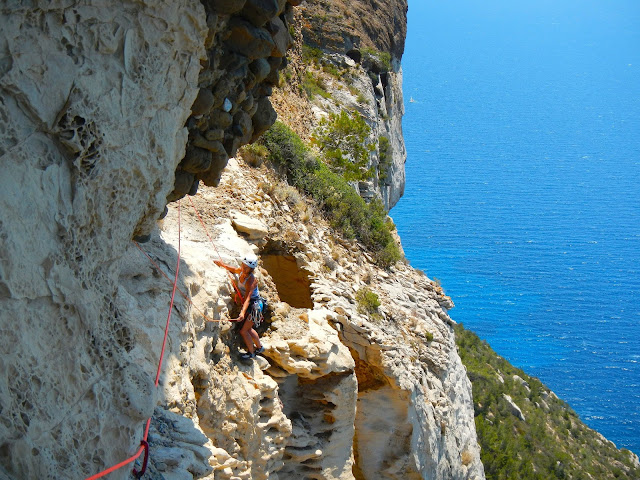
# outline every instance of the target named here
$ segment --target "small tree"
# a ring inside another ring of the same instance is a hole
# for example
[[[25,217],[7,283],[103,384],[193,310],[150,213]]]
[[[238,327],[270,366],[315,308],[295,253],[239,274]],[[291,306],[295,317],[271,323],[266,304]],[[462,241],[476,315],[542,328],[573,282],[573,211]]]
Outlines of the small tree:
[[[343,109],[339,114],[330,114],[328,118],[322,119],[312,138],[312,142],[319,148],[325,161],[332,171],[340,174],[348,181],[358,181],[370,179],[374,174],[373,167],[367,168],[371,151],[375,150],[375,146],[366,142],[371,129],[358,112],[349,113]]]

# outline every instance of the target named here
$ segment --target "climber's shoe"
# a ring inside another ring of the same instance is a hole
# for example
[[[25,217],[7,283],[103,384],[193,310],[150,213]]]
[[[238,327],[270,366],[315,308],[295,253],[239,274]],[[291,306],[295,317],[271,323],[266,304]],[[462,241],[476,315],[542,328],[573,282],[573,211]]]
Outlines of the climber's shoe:
[[[255,353],[244,353],[246,354],[242,354],[241,357],[242,360],[249,360],[255,358]]]
[[[265,350],[264,346],[261,346],[261,347],[256,350],[255,349],[255,354],[262,354]]]

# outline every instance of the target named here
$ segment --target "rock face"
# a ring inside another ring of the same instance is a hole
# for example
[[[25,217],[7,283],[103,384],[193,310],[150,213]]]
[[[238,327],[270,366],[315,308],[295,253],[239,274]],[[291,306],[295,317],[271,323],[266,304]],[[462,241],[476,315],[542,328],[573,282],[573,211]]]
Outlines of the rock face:
[[[320,49],[324,54],[319,61],[318,69],[310,72],[307,64],[301,74],[310,75],[327,89],[327,95],[314,97],[312,106],[317,122],[329,113],[336,113],[342,110],[355,111],[361,114],[371,129],[370,143],[376,147],[371,155],[369,165],[374,167],[376,173],[371,180],[360,182],[356,187],[362,197],[369,200],[378,196],[388,210],[396,204],[404,192],[406,155],[401,122],[404,113],[401,62],[406,34],[407,1],[403,0],[390,1],[358,0],[346,3],[340,0],[325,3],[305,2],[300,7],[300,23],[305,44]],[[305,132],[298,129],[297,133],[305,139]],[[286,116],[285,111],[276,107],[279,114]]]
[[[360,62],[357,56],[361,48],[372,48],[378,51],[390,53],[393,58],[399,61],[404,51],[407,27],[406,17],[408,6],[407,0],[396,0],[392,1],[378,0],[354,0],[347,2],[343,0],[337,0],[325,3],[315,2],[306,2],[300,6],[307,20],[303,28],[303,33],[307,42],[319,48],[323,48],[335,53],[348,53]]]
[[[484,477],[475,436],[470,385],[455,348],[447,309],[453,304],[427,277],[401,264],[390,274],[375,267],[356,244],[343,244],[332,236],[329,228],[315,216],[305,226],[302,207],[293,203],[266,171],[254,171],[231,160],[217,189],[204,188],[192,201],[205,217],[208,230],[204,231],[193,209],[183,201],[180,213],[172,206],[161,228],[144,248],[171,279],[179,247],[181,251],[180,291],[192,294],[178,300],[169,337],[177,341],[169,348],[159,403],[152,422],[151,469],[171,478],[184,470],[193,471],[199,454],[204,460],[207,478],[316,478],[320,479],[435,478],[471,479]],[[266,353],[247,365],[237,360],[242,345],[229,322],[206,322],[235,316],[231,289],[224,271],[212,265],[218,255],[208,239],[210,235],[223,261],[231,264],[248,251],[258,251],[261,260],[268,255],[290,256],[311,279],[311,308],[293,308],[279,299],[279,286],[265,269],[260,269],[259,286],[271,305],[267,323],[260,330]],[[166,302],[150,313],[147,308],[170,296],[171,281],[154,273],[154,266],[132,246],[124,262],[119,300],[137,318],[159,318]],[[131,326],[133,337],[143,341],[136,348],[136,362],[153,372],[154,348],[161,343],[162,330],[156,325],[138,322]],[[157,427],[174,414],[190,418],[193,441],[178,444],[195,453],[177,462],[174,431]],[[249,236],[232,225],[238,211],[267,225],[265,236]],[[378,294],[382,305],[376,314],[362,314],[356,293],[365,287]]]
[[[117,9],[101,8],[84,3],[46,1],[0,9],[0,156],[2,193],[0,197],[0,329],[0,406],[0,464],[15,478],[77,478],[124,459],[139,442],[141,421],[153,412],[156,400],[153,378],[130,357],[138,342],[131,334],[132,317],[118,306],[118,265],[133,236],[152,229],[173,186],[173,173],[187,143],[186,121],[196,93],[206,27],[203,5],[191,1],[122,2]]]
[[[398,66],[398,71],[389,71],[378,74],[370,72],[365,65],[356,63],[346,54],[333,54],[325,58],[327,62],[349,72],[348,76],[337,78],[317,72],[324,78],[329,97],[314,97],[312,108],[316,125],[330,113],[337,114],[342,110],[356,112],[363,117],[370,128],[368,144],[374,146],[369,159],[369,166],[374,167],[375,175],[369,180],[357,182],[355,188],[363,198],[369,201],[378,197],[389,211],[398,201],[404,192],[406,152],[401,123],[404,112],[402,89],[402,70]],[[348,78],[347,86],[341,78]]]
[[[447,309],[452,304],[426,277],[401,264],[391,274],[376,269],[359,246],[339,241],[308,204],[261,171],[248,169],[228,160],[240,144],[251,140],[275,120],[268,97],[288,44],[292,0],[125,1],[107,9],[101,2],[35,2],[0,8],[0,187],[0,478],[85,478],[128,458],[138,450],[149,416],[150,478],[264,479],[275,478],[483,478],[475,435],[469,383],[455,350]],[[266,349],[265,355],[245,364],[238,359],[242,345],[229,318],[236,316],[227,275],[211,263],[219,255],[228,263],[250,250],[266,256],[284,256],[291,269],[281,278],[262,268],[259,286],[271,303],[270,314],[260,330]],[[196,189],[195,179],[215,185],[193,199],[210,231],[205,232],[187,200],[170,206],[160,228],[155,227],[166,203]],[[355,294],[366,286],[382,300],[379,312],[362,313]],[[287,275],[294,275],[305,288],[291,293],[295,306],[282,302]],[[172,313],[158,389],[154,384],[168,312]],[[175,305],[170,311],[171,281],[179,268]],[[110,478],[129,478],[130,465],[110,474]],[[149,238],[139,249],[131,237]]]
[[[215,186],[228,159],[236,153],[238,147],[256,139],[275,122],[276,114],[268,98],[279,81],[278,71],[286,65],[286,51],[293,43],[288,29],[293,16],[292,4],[286,0],[203,0],[208,30],[204,42],[206,57],[201,60],[202,69],[198,79],[198,92],[191,109],[191,114],[187,122],[189,137],[185,153],[175,173],[175,185],[167,200],[174,201],[188,193],[195,194],[200,181],[206,185]]]

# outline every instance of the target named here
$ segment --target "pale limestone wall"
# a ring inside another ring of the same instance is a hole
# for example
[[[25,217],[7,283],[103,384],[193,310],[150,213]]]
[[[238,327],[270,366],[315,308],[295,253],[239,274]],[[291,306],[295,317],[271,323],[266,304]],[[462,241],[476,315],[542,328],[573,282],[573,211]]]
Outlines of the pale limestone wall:
[[[318,64],[313,66],[303,63],[303,36],[299,35],[288,54],[289,61],[284,74],[285,80],[274,90],[273,103],[279,118],[308,143],[321,119],[332,113],[338,113],[342,110],[360,113],[371,129],[368,142],[376,148],[370,153],[369,164],[376,171],[373,179],[353,185],[364,199],[380,198],[388,211],[399,201],[404,192],[406,152],[402,130],[402,117],[405,111],[402,87],[402,70],[399,57],[392,60],[392,70],[384,72],[385,67],[372,65],[371,61],[356,62],[346,54],[347,50],[345,45],[337,49],[327,46],[333,42],[328,41],[320,62],[322,66],[330,66],[339,72],[338,76],[324,71]],[[317,21],[313,9],[318,7],[311,3],[304,3],[295,13],[292,23],[299,29],[307,29]],[[315,95],[310,99],[304,89],[305,80],[309,74],[325,88],[330,96]],[[382,165],[379,144],[380,137],[386,137],[389,142],[387,157],[388,167]],[[402,3],[393,1],[389,7],[403,10]],[[396,43],[401,55],[400,44],[404,45],[404,37]],[[375,21],[386,22],[377,12]],[[334,30],[338,25],[325,25],[325,29]],[[347,36],[353,33],[350,27],[344,27],[348,29]],[[317,34],[322,37],[327,31],[322,31]]]
[[[136,231],[151,228],[173,186],[173,172],[184,151],[187,135],[184,125],[195,96],[205,34],[204,11],[199,1],[122,2],[117,9],[67,1],[19,3],[6,1],[0,12],[0,309],[0,409],[0,464],[15,478],[78,478],[124,459],[140,443],[142,422],[152,413],[156,401],[150,373],[132,360],[131,350],[138,340],[132,337],[129,324],[137,320],[118,304],[118,264]]]
[[[348,73],[339,78],[318,71],[314,73],[321,78],[331,96],[327,98],[316,95],[311,102],[311,109],[313,113],[313,125],[308,127],[311,132],[316,128],[321,119],[332,113],[338,113],[342,110],[359,112],[371,129],[368,142],[376,148],[370,154],[369,165],[375,167],[376,172],[374,178],[365,182],[360,182],[355,186],[363,198],[369,200],[376,197],[381,199],[387,210],[391,209],[403,195],[405,184],[405,164],[407,155],[402,132],[402,117],[404,113],[404,102],[402,90],[402,69],[378,74],[370,72],[347,56],[335,53],[326,55],[325,61],[329,62]],[[389,142],[388,156],[390,157],[390,168],[383,168],[380,163],[379,137],[386,137]]]

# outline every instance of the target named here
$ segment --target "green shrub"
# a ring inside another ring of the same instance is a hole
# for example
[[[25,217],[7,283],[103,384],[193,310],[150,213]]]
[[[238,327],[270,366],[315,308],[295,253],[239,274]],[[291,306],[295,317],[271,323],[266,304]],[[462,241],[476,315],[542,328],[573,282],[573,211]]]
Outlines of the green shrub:
[[[323,156],[323,160],[328,164],[332,171],[340,174],[348,181],[361,181],[373,178],[374,168],[367,168],[370,157],[370,152],[375,149],[374,145],[367,143],[369,134],[371,130],[361,115],[357,112],[349,112],[343,110],[338,114],[331,113],[328,117],[321,120],[312,138],[312,142],[318,147]]]
[[[251,166],[256,167],[260,166],[263,162],[269,155],[269,150],[263,145],[259,143],[254,143],[243,146],[240,150],[240,153],[245,162]]]
[[[304,63],[308,65],[311,64],[318,66],[323,58],[324,53],[321,49],[309,46],[310,45],[302,44],[302,56]]]
[[[304,191],[309,190],[304,186],[308,179],[318,167],[318,163],[302,140],[291,129],[281,122],[277,122],[262,136],[260,141],[269,150],[268,160],[279,170],[281,174],[285,175],[288,183]]]
[[[617,450],[613,444],[600,441],[599,434],[585,426],[566,403],[552,395],[547,395],[548,389],[536,378],[529,376],[496,354],[487,343],[459,324],[455,327],[456,343],[460,356],[472,385],[476,429],[487,480],[541,480],[565,478],[582,479],[592,478],[603,479],[621,478],[630,479],[640,478],[640,470],[624,450]],[[522,421],[512,414],[502,394],[508,394],[521,409],[527,421]],[[518,375],[528,383],[528,389],[513,379],[513,375]]]
[[[311,71],[306,71],[302,83],[302,87],[309,99],[313,99],[316,94],[324,98],[330,98],[331,94],[327,91],[327,87],[323,79],[313,72]]]
[[[280,79],[280,84],[287,83],[291,83],[291,82],[293,78],[293,72],[290,67],[291,66],[287,66],[284,70],[279,71]]]
[[[372,291],[367,287],[361,287],[356,293],[356,300],[358,312],[361,314],[369,316],[372,320],[380,320],[381,316],[378,311],[381,304],[378,295]]]
[[[336,78],[341,78],[341,72],[338,68],[338,67],[333,64],[329,62],[327,62],[323,64],[322,69],[324,72],[329,74]]]
[[[368,204],[364,201],[342,176],[330,170],[326,165],[315,158],[307,147],[297,135],[281,122],[276,122],[263,136],[261,141],[269,151],[268,161],[285,176],[288,182],[314,199],[325,213],[331,226],[349,238],[358,238],[372,254],[378,264],[385,267],[393,264],[403,258],[392,234],[394,226],[387,215],[383,205],[378,199]]]
[[[367,59],[379,65],[383,70],[387,72],[391,71],[391,56],[389,52],[381,52],[371,48],[362,48],[361,52],[363,56],[363,59]]]

